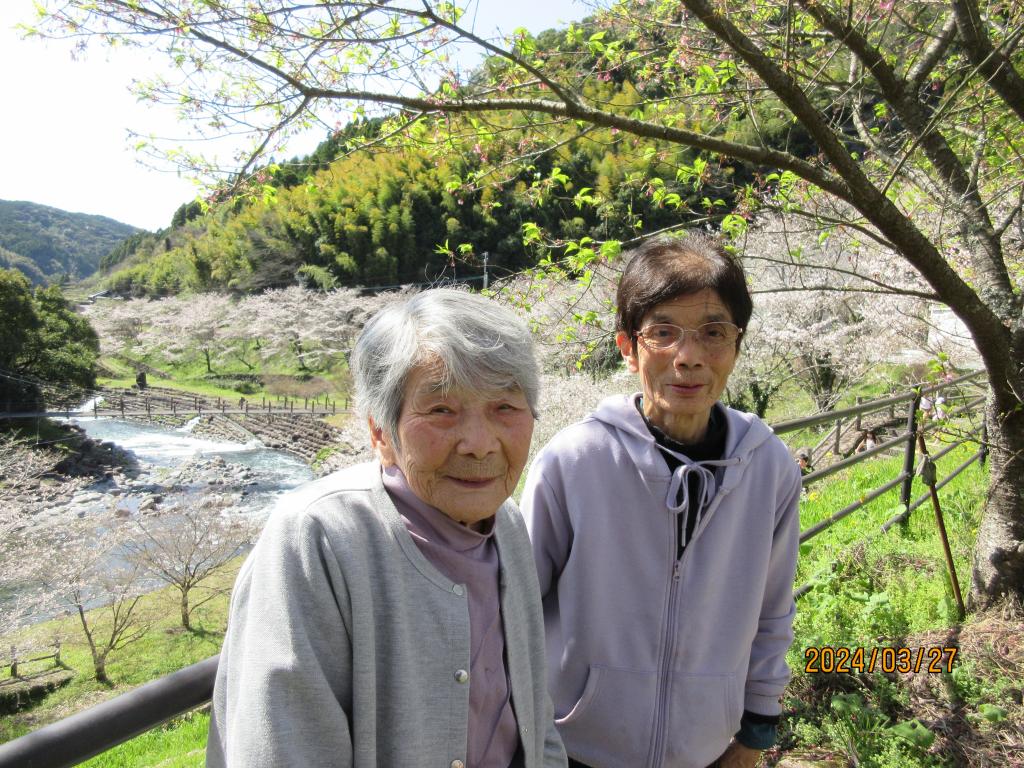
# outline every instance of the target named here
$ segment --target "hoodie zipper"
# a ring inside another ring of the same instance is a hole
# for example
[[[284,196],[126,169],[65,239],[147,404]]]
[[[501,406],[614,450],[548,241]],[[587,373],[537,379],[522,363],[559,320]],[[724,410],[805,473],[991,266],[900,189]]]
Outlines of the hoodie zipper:
[[[655,729],[653,749],[650,764],[655,767],[663,764],[663,758],[669,693],[671,688],[671,673],[676,635],[676,620],[678,596],[681,580],[681,566],[682,556],[673,560],[668,601],[668,612],[665,631],[664,651],[659,672],[659,686],[657,708],[655,715]],[[675,532],[674,552],[678,552],[680,546],[678,516],[674,526]]]
[[[659,672],[659,686],[657,708],[655,714],[655,727],[653,751],[649,762],[651,766],[663,766],[664,758],[667,714],[671,687],[671,672],[677,634],[678,593],[681,587],[682,560],[705,523],[720,503],[724,491],[720,487],[715,496],[695,523],[693,533],[686,545],[682,547],[682,518],[677,514],[673,525],[674,537],[674,546],[672,550],[675,554],[672,568],[668,601],[668,612],[665,630],[664,654],[661,661]]]

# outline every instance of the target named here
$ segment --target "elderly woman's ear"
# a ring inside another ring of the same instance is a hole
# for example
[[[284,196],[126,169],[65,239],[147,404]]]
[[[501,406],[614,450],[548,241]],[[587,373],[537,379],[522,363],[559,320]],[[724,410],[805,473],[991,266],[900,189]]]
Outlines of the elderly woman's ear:
[[[368,418],[368,425],[370,434],[371,446],[377,454],[383,467],[389,467],[397,464],[397,457],[391,440],[386,434],[382,428],[377,426],[372,418]]]
[[[633,341],[625,331],[618,331],[615,338],[615,342],[618,349],[630,372],[637,373],[639,369],[638,360],[635,348]]]

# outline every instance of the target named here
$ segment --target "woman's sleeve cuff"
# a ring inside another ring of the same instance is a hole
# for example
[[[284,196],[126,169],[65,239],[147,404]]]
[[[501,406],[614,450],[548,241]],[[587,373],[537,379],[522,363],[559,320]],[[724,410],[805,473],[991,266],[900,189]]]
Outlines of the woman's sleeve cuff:
[[[736,740],[744,746],[752,749],[765,750],[775,745],[777,741],[777,733],[780,717],[776,715],[763,715],[746,710],[742,715],[740,729],[735,736]]]

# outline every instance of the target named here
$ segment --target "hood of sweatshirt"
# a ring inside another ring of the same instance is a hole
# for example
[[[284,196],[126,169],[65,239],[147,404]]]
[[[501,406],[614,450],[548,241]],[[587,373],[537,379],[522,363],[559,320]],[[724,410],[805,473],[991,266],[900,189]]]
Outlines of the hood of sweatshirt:
[[[718,490],[727,492],[738,485],[754,451],[773,435],[771,429],[756,416],[734,410],[716,402],[715,406],[724,414],[727,425],[727,439],[722,461],[694,462],[679,454],[674,454],[684,462],[673,475],[661,454],[665,449],[658,445],[639,412],[637,402],[642,393],[609,397],[603,400],[589,418],[608,426],[625,448],[637,471],[651,484],[670,482],[670,489],[665,503],[669,511],[678,512],[685,508],[687,488],[686,475],[690,472],[700,472],[705,478],[701,486],[707,495],[702,506],[707,505]],[[724,470],[716,479],[713,475],[718,466]],[[705,467],[702,473],[697,467]]]

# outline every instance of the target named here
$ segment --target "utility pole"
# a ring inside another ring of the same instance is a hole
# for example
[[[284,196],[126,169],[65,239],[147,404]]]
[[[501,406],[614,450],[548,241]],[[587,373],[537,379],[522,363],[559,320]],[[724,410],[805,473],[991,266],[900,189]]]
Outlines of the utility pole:
[[[488,264],[489,252],[484,250],[483,254],[483,289],[487,291],[489,283],[488,270]]]

